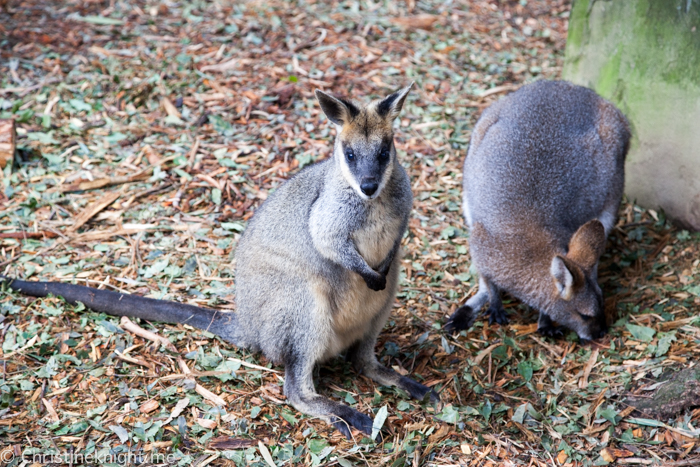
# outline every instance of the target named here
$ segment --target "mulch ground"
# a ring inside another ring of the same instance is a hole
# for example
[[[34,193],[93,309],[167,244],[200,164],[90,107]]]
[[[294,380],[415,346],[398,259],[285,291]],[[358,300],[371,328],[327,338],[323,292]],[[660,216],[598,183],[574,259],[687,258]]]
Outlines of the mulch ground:
[[[415,80],[415,85],[396,128],[398,155],[411,176],[415,199],[408,235],[404,239],[402,280],[395,310],[376,348],[382,362],[438,390],[443,403],[437,408],[410,400],[406,394],[356,375],[340,358],[318,370],[318,391],[384,420],[384,439],[378,444],[358,435],[350,442],[319,420],[303,416],[284,403],[281,368],[186,326],[133,323],[68,305],[56,298],[36,299],[0,292],[0,465],[45,465],[124,464],[267,466],[275,465],[476,466],[699,465],[699,409],[689,407],[664,420],[636,411],[626,403],[629,396],[648,397],[672,372],[693,366],[700,350],[700,236],[672,226],[663,214],[625,202],[602,261],[600,282],[605,294],[611,333],[592,345],[581,346],[573,333],[558,341],[537,335],[536,313],[514,300],[505,301],[512,323],[502,327],[479,320],[472,330],[453,337],[440,331],[448,315],[476,289],[468,252],[468,235],[460,215],[461,165],[475,120],[486,106],[527,81],[560,77],[570,4],[562,1],[316,1],[65,1],[0,1],[0,117],[18,120],[18,161],[0,177],[0,273],[31,280],[59,280],[233,310],[235,247],[247,220],[268,194],[303,166],[329,156],[334,133],[312,96],[316,88],[363,100],[383,96]]]

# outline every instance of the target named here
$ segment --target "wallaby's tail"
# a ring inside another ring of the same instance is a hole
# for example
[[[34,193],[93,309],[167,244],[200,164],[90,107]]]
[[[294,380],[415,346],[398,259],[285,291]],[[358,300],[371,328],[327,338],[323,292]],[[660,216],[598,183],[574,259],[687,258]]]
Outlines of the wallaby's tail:
[[[125,316],[166,323],[187,324],[199,329],[208,331],[231,343],[236,343],[236,317],[235,313],[224,312],[208,308],[202,308],[190,305],[115,292],[83,286],[54,282],[29,282],[0,276],[0,284],[5,283],[12,289],[25,295],[39,297],[44,297],[50,294],[64,299],[69,303],[74,305],[78,302],[82,303],[88,308],[92,310],[118,316]]]

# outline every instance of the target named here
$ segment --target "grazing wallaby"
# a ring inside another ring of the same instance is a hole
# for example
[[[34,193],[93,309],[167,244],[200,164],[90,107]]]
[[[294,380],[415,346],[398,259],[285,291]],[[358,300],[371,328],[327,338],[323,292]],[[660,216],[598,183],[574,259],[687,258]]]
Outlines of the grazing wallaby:
[[[80,301],[93,310],[156,321],[187,324],[209,331],[238,346],[257,351],[285,367],[284,391],[290,404],[303,413],[323,418],[349,438],[351,426],[369,435],[372,431],[373,419],[350,407],[317,394],[312,377],[315,365],[345,350],[356,368],[380,384],[398,386],[415,398],[422,399],[428,394],[434,403],[439,398],[434,391],[381,365],[373,352],[377,337],[389,315],[395,298],[400,264],[399,246],[406,228],[412,204],[412,195],[408,176],[397,159],[393,141],[392,123],[398,116],[411,85],[365,107],[316,90],[316,96],[326,116],[336,125],[337,135],[332,158],[309,166],[285,183],[267,199],[251,219],[237,246],[236,287],[237,312],[231,313],[66,284],[29,282],[7,279],[11,288],[33,296],[58,295],[73,303]]]
[[[463,172],[463,211],[470,230],[470,249],[472,260],[479,274],[479,291],[452,315],[446,325],[446,330],[461,330],[471,326],[478,311],[489,301],[489,322],[507,323],[508,319],[500,298],[500,291],[507,291],[539,311],[539,333],[552,336],[563,332],[551,320],[575,331],[582,340],[600,338],[607,330],[602,293],[597,283],[597,266],[608,235],[615,223],[624,185],[624,161],[628,148],[630,134],[627,121],[618,109],[589,89],[561,81],[539,81],[525,86],[494,104],[483,113],[474,129]]]

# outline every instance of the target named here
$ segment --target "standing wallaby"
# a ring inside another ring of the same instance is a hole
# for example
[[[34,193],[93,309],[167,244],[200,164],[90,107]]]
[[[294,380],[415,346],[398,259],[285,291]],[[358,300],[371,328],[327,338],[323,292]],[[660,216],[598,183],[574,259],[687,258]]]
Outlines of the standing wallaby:
[[[627,121],[618,109],[589,89],[561,81],[540,81],[525,86],[494,104],[483,113],[474,129],[463,172],[463,208],[466,222],[470,229],[470,249],[472,260],[479,274],[479,291],[451,316],[445,327],[449,331],[469,329],[482,306],[488,301],[489,322],[507,323],[508,319],[500,298],[501,291],[507,291],[539,311],[539,332],[550,336],[563,333],[551,320],[575,331],[583,341],[601,337],[607,330],[602,293],[597,283],[597,267],[608,235],[616,221],[624,184],[624,161],[628,148],[630,133]]]
[[[213,333],[238,346],[261,352],[268,358],[285,366],[284,392],[290,404],[303,413],[323,418],[350,438],[350,426],[370,435],[374,420],[360,412],[316,393],[312,376],[315,365],[348,350],[347,357],[367,376],[381,384],[398,386],[415,398],[422,399],[428,394],[434,403],[439,398],[434,391],[381,365],[373,352],[377,337],[389,315],[395,298],[400,264],[399,246],[406,228],[412,204],[412,196],[409,179],[397,158],[393,140],[393,123],[401,109],[412,84],[381,100],[363,106],[316,91],[316,96],[326,116],[336,125],[337,135],[332,158],[310,166],[282,185],[254,214],[237,246],[236,287],[237,312],[231,313],[66,284],[27,282],[8,279],[9,286],[25,294],[40,296],[51,294],[64,297],[70,303],[80,302],[96,311],[170,323],[186,323]]]

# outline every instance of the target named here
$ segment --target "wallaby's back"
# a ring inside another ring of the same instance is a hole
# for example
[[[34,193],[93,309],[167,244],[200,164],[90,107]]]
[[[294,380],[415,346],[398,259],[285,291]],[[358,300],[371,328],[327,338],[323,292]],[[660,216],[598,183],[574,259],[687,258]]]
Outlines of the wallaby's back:
[[[488,231],[513,230],[524,221],[541,225],[561,235],[563,242],[567,242],[576,229],[585,222],[601,215],[612,197],[617,210],[624,184],[624,160],[629,133],[626,119],[615,107],[591,90],[565,82],[541,81],[524,87],[487,109],[474,130],[472,141],[464,166],[465,211],[469,225],[480,221]],[[608,233],[613,222],[601,219]]]

